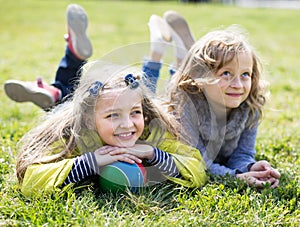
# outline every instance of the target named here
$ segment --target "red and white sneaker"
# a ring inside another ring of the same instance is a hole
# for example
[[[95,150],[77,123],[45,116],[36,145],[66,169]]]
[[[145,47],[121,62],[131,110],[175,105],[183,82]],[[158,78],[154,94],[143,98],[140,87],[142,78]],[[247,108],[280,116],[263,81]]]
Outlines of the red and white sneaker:
[[[39,78],[34,82],[25,82],[17,80],[9,80],[5,82],[4,87],[7,96],[13,100],[17,102],[31,102],[43,109],[48,109],[54,106],[61,98],[61,91],[57,88],[53,86],[43,83],[41,78]]]
[[[84,60],[88,58],[92,55],[92,46],[86,32],[88,25],[88,18],[86,13],[84,9],[80,6],[76,4],[70,4],[67,8],[66,13],[68,28],[68,34],[64,36],[67,42],[68,42],[68,46],[72,53],[79,59]]]

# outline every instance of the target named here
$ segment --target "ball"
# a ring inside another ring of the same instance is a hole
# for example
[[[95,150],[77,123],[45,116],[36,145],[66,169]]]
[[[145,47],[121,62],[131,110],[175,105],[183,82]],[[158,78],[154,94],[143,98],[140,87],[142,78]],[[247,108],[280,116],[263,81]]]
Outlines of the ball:
[[[144,187],[147,182],[147,173],[145,168],[142,164],[136,163],[132,164],[124,162],[118,161],[111,164],[105,166],[100,169],[99,184],[100,190],[106,192],[123,192],[127,189],[135,193],[139,191],[140,189]]]

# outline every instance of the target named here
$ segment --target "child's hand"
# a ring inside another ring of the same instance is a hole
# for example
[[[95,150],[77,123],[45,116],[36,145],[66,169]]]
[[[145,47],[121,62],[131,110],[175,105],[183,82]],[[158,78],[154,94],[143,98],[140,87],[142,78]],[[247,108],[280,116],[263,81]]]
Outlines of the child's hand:
[[[134,146],[130,148],[126,148],[127,152],[136,156],[142,159],[147,159],[149,160],[153,158],[154,156],[154,148],[152,146],[144,144],[135,144]]]
[[[266,161],[264,160],[260,160],[262,161],[259,161],[252,165],[252,168],[251,166],[250,171],[258,171],[271,170],[271,174],[274,178],[278,179],[282,176],[281,175],[277,170],[272,168],[270,164]]]
[[[279,181],[277,178],[273,177],[272,172],[274,170],[272,170],[268,169],[270,170],[258,171],[253,171],[240,174],[237,174],[236,177],[247,182],[250,186],[254,186],[258,188],[261,188],[264,187],[268,182],[271,186],[271,188],[275,188],[278,186],[279,182]]]
[[[99,154],[104,155],[104,154],[108,154],[112,156],[121,155],[123,154],[132,155],[137,158],[142,159],[152,159],[154,155],[154,149],[152,146],[143,144],[136,144],[132,147],[128,148],[123,148],[106,146],[104,146],[108,148],[100,149],[99,150]]]
[[[263,160],[256,162],[250,169],[250,171],[258,172],[261,171],[270,170],[270,175],[269,177],[265,177],[260,179],[259,180],[267,182],[271,181],[274,183],[270,184],[273,186],[271,187],[277,187],[279,183],[279,179],[281,176],[281,175],[277,170],[272,168],[270,164],[266,161],[264,160]]]
[[[109,154],[115,150],[121,149],[117,147],[108,146],[104,146],[98,149],[94,152],[98,166],[102,166],[110,164],[116,161],[121,161],[133,164],[134,163],[140,163],[143,161],[134,155],[128,153],[122,152],[124,153],[111,154]]]

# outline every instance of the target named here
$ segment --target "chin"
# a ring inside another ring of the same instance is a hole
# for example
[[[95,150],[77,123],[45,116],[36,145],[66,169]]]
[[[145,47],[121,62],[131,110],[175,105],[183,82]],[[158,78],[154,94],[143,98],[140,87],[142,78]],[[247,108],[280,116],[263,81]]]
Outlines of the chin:
[[[233,108],[238,108],[241,104],[241,102],[237,102],[239,103],[233,103],[226,105],[226,108],[235,109]]]
[[[118,142],[118,145],[115,145],[119,147],[126,148],[133,147],[135,145],[136,141],[132,141],[134,142]]]
[[[240,105],[229,105],[231,106],[227,106],[227,108],[232,109],[238,108]]]

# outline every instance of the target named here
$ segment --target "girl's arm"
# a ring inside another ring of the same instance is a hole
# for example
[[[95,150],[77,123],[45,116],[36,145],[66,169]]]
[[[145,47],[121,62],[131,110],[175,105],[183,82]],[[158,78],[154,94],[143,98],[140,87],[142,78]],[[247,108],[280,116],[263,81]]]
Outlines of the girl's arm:
[[[237,148],[235,149],[233,153],[230,157],[227,163],[227,165],[230,169],[234,169],[236,173],[244,173],[249,171],[251,166],[255,163],[255,159],[254,157],[256,152],[255,147],[257,132],[257,127],[254,127],[250,129],[248,128],[243,131],[239,140]]]
[[[96,174],[98,170],[96,166],[95,159],[93,153],[87,153],[83,155],[76,158],[66,159],[58,162],[42,164],[35,164],[28,166],[21,184],[21,189],[22,193],[26,196],[31,196],[37,193],[41,193],[54,191],[57,189],[70,183],[73,183],[81,181],[88,177]]]
[[[137,162],[141,162],[141,160],[133,155],[129,154],[121,154],[112,156],[109,154],[100,155],[100,151],[110,149],[106,146],[105,146],[98,149],[94,152],[86,153],[82,155],[75,158],[69,159],[65,159],[61,161],[53,163],[39,164],[34,164],[28,167],[25,173],[21,186],[21,190],[24,195],[29,196],[33,195],[37,193],[50,192],[65,186],[71,183],[75,183],[83,181],[92,176],[99,174],[99,166],[103,166],[111,163],[117,161],[123,161],[131,163]]]
[[[199,151],[195,148],[179,141],[175,139],[168,133],[165,133],[163,141],[157,146],[166,152],[171,155],[176,165],[176,166],[182,177],[183,178],[179,178],[169,177],[169,179],[175,182],[184,186],[193,188],[194,187],[201,187],[205,184],[207,180],[206,171],[206,166],[204,161]]]
[[[257,127],[250,129],[245,129],[240,138],[237,147],[227,161],[227,165],[222,165],[218,163],[213,163],[213,160],[206,160],[207,165],[210,172],[214,175],[219,175],[223,176],[227,174],[234,176],[239,173],[248,172],[251,165],[256,162],[254,158],[255,154],[255,144],[257,132]],[[206,149],[200,137],[197,148],[203,152]]]
[[[98,149],[94,152],[87,153],[83,155],[76,158],[74,162],[74,164],[68,176],[64,182],[63,182],[62,186],[64,186],[71,183],[76,183],[82,181],[87,178],[91,176],[99,174],[99,167],[102,166],[112,163],[116,161],[124,161],[129,163],[140,162],[142,161],[133,155],[127,154],[121,154],[113,156],[110,155],[106,153],[102,155],[101,156],[101,151],[105,150],[106,151],[112,150],[116,148],[114,148],[109,146],[103,146]]]
[[[167,152],[163,151],[156,147],[151,148],[154,150],[152,159],[146,159],[146,163],[151,166],[155,167],[160,173],[168,177],[181,177],[180,172],[179,172],[173,159],[172,155],[168,154]]]
[[[249,129],[245,129],[240,138],[237,147],[232,154],[228,160],[226,167],[218,164],[213,164],[209,167],[212,174],[218,175],[222,175],[229,174],[235,176],[240,179],[246,181],[249,185],[254,186],[260,188],[269,183],[273,189],[278,186],[279,182],[280,174],[277,170],[273,169],[267,161],[260,161],[256,162],[254,157],[256,152],[255,150],[255,146],[257,131],[257,127]]]
[[[124,155],[132,155],[133,157],[137,157],[137,161],[136,159],[135,162],[141,162],[143,158],[144,161],[145,159],[146,164],[152,167],[155,167],[156,171],[158,171],[162,174],[172,177],[177,177],[181,176],[177,168],[171,155],[166,152],[159,149],[159,148],[144,144],[136,144],[132,147],[128,148],[110,147],[106,145],[107,149],[103,149],[100,151],[98,151],[98,154],[103,156],[106,155],[113,157]],[[123,161],[125,160],[121,160],[119,161]]]
[[[99,174],[99,167],[98,169],[96,158],[94,153],[90,152],[82,155],[74,159],[74,164],[72,168],[67,177],[61,186],[63,187],[71,183],[76,183],[82,181],[87,178],[91,176]]]
[[[20,186],[21,188],[21,192],[26,196],[31,196],[36,194],[40,194],[44,192],[48,192],[53,191],[61,186],[67,177],[72,168],[75,159],[66,159],[61,161],[53,163],[39,164],[33,164],[27,167],[25,174]]]

